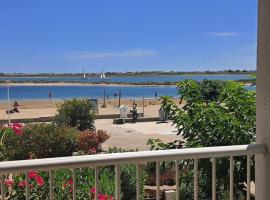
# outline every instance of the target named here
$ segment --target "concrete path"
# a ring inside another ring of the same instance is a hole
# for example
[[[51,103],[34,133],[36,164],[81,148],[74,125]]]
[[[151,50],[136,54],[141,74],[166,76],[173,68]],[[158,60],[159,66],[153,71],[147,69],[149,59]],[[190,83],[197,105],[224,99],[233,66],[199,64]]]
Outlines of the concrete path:
[[[114,147],[114,146],[122,148],[128,150],[128,149],[149,150],[149,148],[146,144],[148,139],[155,139],[160,138],[164,143],[179,139],[182,139],[182,137],[177,135],[177,130],[173,127],[171,123],[144,122],[137,123],[133,124],[132,123],[120,125],[112,124],[112,119],[104,119],[100,120],[96,120],[96,129],[102,129],[108,132],[112,137],[106,141],[102,146],[105,151],[110,147]]]

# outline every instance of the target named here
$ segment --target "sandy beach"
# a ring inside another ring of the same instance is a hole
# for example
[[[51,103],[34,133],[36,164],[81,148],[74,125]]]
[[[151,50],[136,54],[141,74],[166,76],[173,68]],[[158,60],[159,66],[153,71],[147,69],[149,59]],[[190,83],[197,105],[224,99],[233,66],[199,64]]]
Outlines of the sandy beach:
[[[33,118],[54,116],[57,111],[57,105],[63,102],[63,100],[31,100],[29,101],[18,101],[19,105],[18,109],[19,109],[20,113],[15,113],[11,114],[11,119]],[[112,99],[106,100],[106,107],[104,108],[102,107],[103,103],[103,99],[99,99],[99,115],[115,114],[119,114],[118,99]],[[160,107],[160,101],[153,99],[144,99],[144,110],[145,116],[152,117],[158,117],[158,111]],[[8,110],[8,102],[0,102],[0,119],[7,119],[8,115],[6,114],[6,110]],[[127,105],[132,109],[133,99],[121,99],[121,105]],[[143,113],[143,99],[136,99],[137,106],[138,112]],[[11,102],[11,106],[13,106],[13,102]]]

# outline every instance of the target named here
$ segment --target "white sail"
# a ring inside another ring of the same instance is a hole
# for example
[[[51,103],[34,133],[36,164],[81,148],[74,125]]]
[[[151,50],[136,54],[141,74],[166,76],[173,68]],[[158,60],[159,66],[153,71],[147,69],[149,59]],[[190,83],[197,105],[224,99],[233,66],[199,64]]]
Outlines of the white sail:
[[[86,79],[87,78],[86,75],[84,68],[83,69],[83,78]]]
[[[102,79],[106,78],[104,71],[103,73],[103,68],[101,71],[100,78]]]

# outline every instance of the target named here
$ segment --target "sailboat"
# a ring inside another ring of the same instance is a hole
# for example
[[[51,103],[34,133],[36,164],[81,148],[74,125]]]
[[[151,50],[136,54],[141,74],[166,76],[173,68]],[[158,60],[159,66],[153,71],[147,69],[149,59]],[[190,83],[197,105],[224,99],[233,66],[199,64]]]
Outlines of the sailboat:
[[[84,68],[83,69],[83,79],[87,79],[87,78]]]
[[[103,68],[100,75],[101,80],[102,79],[105,79],[106,77],[104,71],[103,73]]]

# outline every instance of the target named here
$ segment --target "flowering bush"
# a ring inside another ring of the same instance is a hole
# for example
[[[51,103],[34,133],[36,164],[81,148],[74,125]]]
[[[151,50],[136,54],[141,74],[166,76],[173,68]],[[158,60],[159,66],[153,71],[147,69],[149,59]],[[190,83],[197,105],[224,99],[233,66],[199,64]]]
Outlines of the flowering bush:
[[[87,130],[87,131],[82,132],[79,134],[78,143],[78,150],[83,152],[87,154],[95,154],[99,152],[101,152],[101,144],[105,142],[110,137],[105,131],[101,130],[95,131],[91,131]]]
[[[6,137],[11,136],[15,134],[16,135],[21,135],[22,133],[22,127],[23,127],[21,123],[13,123],[15,124],[11,124],[8,126],[7,127],[2,125],[0,127],[0,161],[3,161],[5,157],[4,152],[4,146],[3,142]]]
[[[72,155],[73,151],[80,150],[88,154],[94,154],[101,151],[101,144],[110,137],[105,131],[86,131],[79,133],[76,129],[59,126],[55,124],[47,124],[30,124],[23,126],[20,124],[13,124],[9,127],[0,127],[1,149],[2,158],[8,160],[29,159]],[[81,168],[75,170],[76,176],[76,192],[78,199],[88,199],[93,200],[95,196],[96,191],[94,179],[95,176],[93,168]],[[69,169],[54,171],[53,175],[54,185],[54,195],[56,200],[68,199],[72,199],[73,187],[72,171]],[[30,199],[49,199],[49,176],[47,172],[42,172],[30,171],[27,175],[29,179]],[[115,173],[113,165],[104,167],[99,167],[99,177],[98,200],[113,200],[115,191]],[[135,165],[122,165],[121,168],[121,199],[128,200],[135,199],[136,195],[136,169]],[[25,174],[14,174],[5,176],[5,196],[9,199],[20,200],[25,198],[25,186],[26,188]],[[121,152],[124,150],[115,148],[108,153]],[[141,180],[141,186],[143,186],[145,178],[144,173],[142,173]],[[143,190],[141,194],[143,197]]]
[[[26,184],[25,175],[17,174],[11,174],[7,176],[5,181],[4,181],[6,188],[5,194],[8,199],[25,199],[25,190]],[[29,184],[30,192],[33,192],[32,199],[41,199],[46,195],[44,190],[45,182],[43,178],[38,172],[34,171],[31,171],[27,173],[27,175],[29,179]]]
[[[87,199],[94,200],[96,191],[94,180],[94,170],[89,168],[87,169],[76,169],[76,193],[78,199]],[[54,181],[54,196],[56,200],[66,200],[72,199],[73,190],[73,186],[72,171],[68,169],[55,171],[53,175]],[[47,172],[41,172],[31,171],[27,174],[29,179],[30,199],[49,199],[49,177]],[[25,188],[26,186],[25,175],[19,174],[15,174],[9,175],[5,178],[5,196],[9,199],[14,199],[18,200],[25,199]],[[110,177],[114,175],[112,173],[108,174],[109,171],[101,169],[99,179],[101,183],[105,181],[112,186],[107,188],[99,187],[98,200],[114,200],[114,188],[113,179],[108,180],[106,177]]]
[[[12,131],[7,128],[3,130],[4,134],[2,134],[1,144],[2,148],[2,155],[5,160],[20,160],[32,158],[44,158],[53,157],[70,156],[75,151],[76,147],[76,141],[77,133],[76,129],[58,126],[54,124],[49,124],[43,123],[41,124],[29,124],[23,127],[17,124],[11,125]]]

